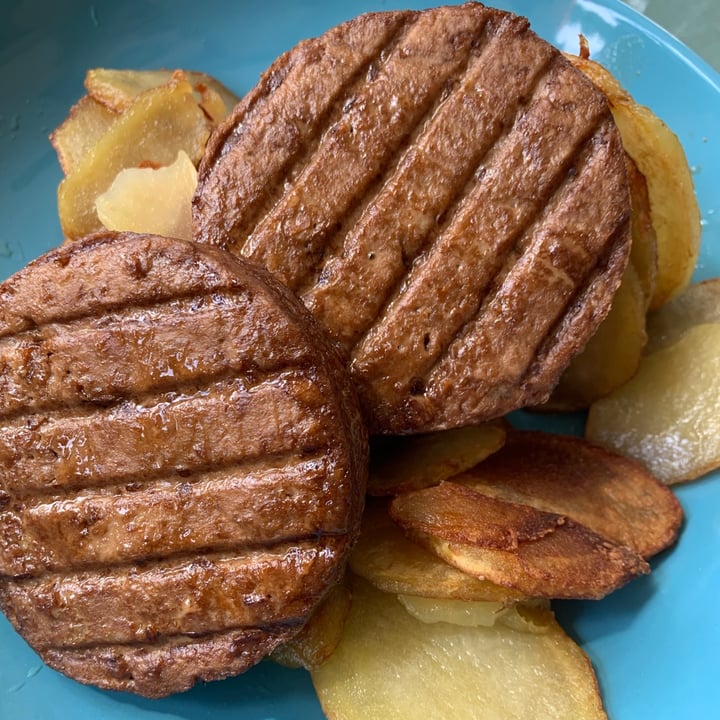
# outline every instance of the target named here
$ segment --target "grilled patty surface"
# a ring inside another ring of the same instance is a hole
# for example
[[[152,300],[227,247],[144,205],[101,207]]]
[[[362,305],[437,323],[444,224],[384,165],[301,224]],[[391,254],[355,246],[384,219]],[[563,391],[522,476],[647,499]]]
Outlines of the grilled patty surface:
[[[357,533],[364,491],[368,440],[343,360],[301,303],[263,270],[218,249],[152,236],[108,232],[65,245],[35,261],[0,286],[0,608],[47,664],[85,683],[157,697],[184,690],[199,680],[213,680],[242,672],[299,629],[327,589],[339,579],[350,543]]]
[[[605,315],[620,280],[629,249],[630,200],[623,149],[605,97],[554,48],[533,33],[525,19],[475,3],[417,11],[366,14],[301,43],[276,60],[209,141],[193,203],[195,240],[219,246],[264,266],[302,299],[344,351],[372,433],[411,433],[475,423],[545,399],[572,357],[580,351]]]

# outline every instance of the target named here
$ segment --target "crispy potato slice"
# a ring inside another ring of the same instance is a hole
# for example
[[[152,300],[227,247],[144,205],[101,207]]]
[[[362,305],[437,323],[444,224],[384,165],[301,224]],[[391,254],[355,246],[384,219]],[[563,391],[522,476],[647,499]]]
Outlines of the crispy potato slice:
[[[95,207],[96,198],[107,190],[120,170],[131,167],[169,165],[175,160],[179,151],[184,149],[195,165],[200,160],[210,131],[209,122],[193,98],[191,85],[179,74],[168,84],[148,90],[140,95],[115,122],[78,165],[61,183],[58,190],[58,205],[62,229],[67,239],[75,239],[102,228]]]
[[[674,344],[645,357],[636,376],[619,390],[590,406],[585,436],[590,440],[639,460],[659,479],[670,484],[694,479],[720,466],[720,324],[712,323],[693,326]]]
[[[187,154],[181,150],[174,163],[166,167],[154,168],[128,168],[120,171],[109,188],[96,199],[96,209],[99,220],[106,229],[156,234],[169,237],[192,240],[192,213],[191,202],[197,183],[197,170]]]
[[[600,535],[564,516],[492,498],[450,480],[437,486],[396,496],[391,502],[390,513],[410,537],[462,571],[537,598],[601,598],[638,575],[650,572],[647,563],[630,548]]]
[[[699,209],[693,186],[692,175],[683,149],[677,137],[650,109],[635,102],[612,75],[604,67],[593,61],[568,54],[570,61],[593,81],[607,96],[625,148],[647,180],[652,220],[656,232],[658,248],[658,271],[656,288],[651,303],[651,308],[657,308],[684,288],[689,283],[698,258],[701,230]]]
[[[117,118],[117,114],[88,96],[84,96],[71,109],[68,116],[51,134],[49,139],[57,154],[63,172],[66,176],[71,173],[106,132]]]
[[[392,495],[409,490],[432,486],[475,465],[499,449],[504,442],[506,426],[505,421],[500,420],[477,425],[412,436],[394,437],[380,437],[373,440],[368,483],[368,494],[377,496]]]
[[[484,463],[452,479],[457,483],[498,499],[530,506],[569,517],[597,533],[627,545],[646,559],[675,543],[683,518],[682,509],[674,493],[656,479],[639,462],[592,444],[578,437],[530,431],[510,430],[504,447]]]
[[[614,298],[609,312],[581,353],[574,358],[561,377],[560,381],[543,409],[568,411],[587,408],[594,401],[605,396],[628,381],[635,373],[640,363],[647,338],[645,327],[645,316],[647,301],[641,282],[633,264],[629,263],[626,267],[621,284]]]
[[[523,594],[468,575],[453,567],[422,547],[406,538],[397,524],[393,522],[387,511],[387,502],[370,499],[366,506],[360,537],[350,556],[349,565],[354,573],[364,578],[383,591],[398,594],[406,594],[431,598],[451,598],[468,601],[486,601],[505,606],[526,598]]]
[[[297,668],[301,667],[311,670],[320,666],[332,655],[340,641],[352,602],[351,593],[348,585],[342,583],[333,587],[322,601],[298,635],[288,642],[279,646],[271,654],[269,658],[282,665]]]
[[[645,349],[646,355],[674,344],[693,326],[708,323],[720,323],[720,278],[712,278],[690,286],[682,293],[674,298],[657,311],[649,314],[647,321],[648,343]]]
[[[86,71],[85,86],[90,96],[116,113],[120,113],[127,109],[140,94],[150,89],[159,87],[171,81],[175,71],[163,69],[155,70],[133,70],[97,68]],[[237,96],[218,80],[205,73],[193,71],[183,71],[200,103],[214,122],[220,122],[239,100]]]
[[[388,720],[425,720],[429,718],[452,718],[456,720],[509,720],[513,718],[593,720],[606,719],[592,667],[586,655],[562,630],[549,610],[535,609],[536,625],[544,625],[544,632],[518,632],[501,623],[491,627],[463,627],[445,622],[425,624],[412,617],[394,596],[383,593],[359,579],[353,583],[354,600],[342,640],[330,660],[310,673],[323,710],[328,720],[365,720],[370,717]]]

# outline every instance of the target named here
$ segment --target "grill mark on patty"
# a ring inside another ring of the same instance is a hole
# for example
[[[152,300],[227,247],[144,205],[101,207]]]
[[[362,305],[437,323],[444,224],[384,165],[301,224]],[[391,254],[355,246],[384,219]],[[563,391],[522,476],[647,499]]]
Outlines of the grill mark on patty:
[[[418,146],[438,123],[438,117],[458,94],[458,87],[466,84],[474,69],[486,55],[492,52],[487,39],[494,38],[493,29],[495,24],[490,18],[477,18],[483,22],[473,30],[473,37],[463,50],[453,71],[435,90],[434,95],[428,98],[426,111],[415,119],[415,123],[395,147],[388,148],[381,167],[374,177],[370,176],[362,192],[354,193],[350,203],[338,221],[336,230],[329,228],[322,249],[322,256],[297,283],[294,292],[302,297],[310,308],[310,295],[321,286],[327,283],[328,266],[343,260],[347,255],[349,242],[357,231],[361,222],[371,216],[375,222],[379,222],[379,215],[383,213],[382,200],[393,193],[393,188],[399,184],[398,176],[414,165],[419,153]],[[331,326],[332,331],[340,337],[347,328]],[[404,265],[408,265],[412,256],[405,252]],[[392,233],[387,230],[385,240],[393,240]]]
[[[141,473],[151,476],[169,470],[184,471],[231,459],[239,460],[290,451],[309,452],[330,440],[317,415],[324,399],[322,386],[292,371],[287,371],[248,389],[241,381],[233,378],[209,385],[190,395],[168,395],[147,405],[131,401],[76,418],[59,415],[55,420],[0,428],[0,467],[12,468],[12,473],[2,473],[2,488],[9,493],[25,493],[50,489],[75,488],[129,481]],[[274,424],[268,423],[268,407],[274,407]]]
[[[412,133],[426,121],[428,114],[436,105],[446,86],[464,68],[485,18],[477,14],[459,13],[456,25],[449,27],[436,14],[428,13],[419,16],[401,43],[394,48],[372,82],[364,83],[360,91],[346,103],[349,107],[325,133],[308,166],[292,180],[283,197],[266,216],[258,220],[241,252],[243,256],[266,266],[292,290],[297,290],[322,260],[328,239],[339,230],[343,220],[369,189],[397,160]],[[376,127],[384,127],[383,137],[377,136]]]
[[[565,177],[544,207],[543,213],[525,231],[523,241],[518,245],[519,257],[507,259],[507,269],[495,278],[492,290],[486,296],[477,314],[467,322],[427,373],[431,396],[439,392],[450,365],[460,359],[480,367],[494,357],[496,366],[494,381],[499,385],[516,384],[527,375],[536,358],[537,348],[546,343],[558,321],[563,321],[575,298],[584,294],[600,268],[604,269],[609,256],[619,250],[612,242],[626,230],[629,216],[616,213],[609,213],[592,199],[594,178],[622,154],[608,152],[610,120],[603,118],[586,144],[586,151],[577,158],[576,171]],[[573,220],[580,214],[585,224],[592,218],[594,233],[588,234],[583,226],[576,227]],[[509,330],[497,339],[492,336],[492,329],[499,323]],[[532,287],[533,292],[517,293],[519,284]],[[512,342],[517,336],[525,338],[525,343]],[[502,367],[497,364],[497,357],[503,357]],[[614,174],[620,183],[621,171]],[[481,387],[488,382],[477,382]]]
[[[310,459],[293,456],[287,453],[281,466],[249,468],[242,463],[197,473],[189,479],[181,475],[167,476],[126,486],[114,486],[111,493],[104,487],[101,492],[85,491],[16,501],[10,509],[0,513],[6,531],[0,539],[0,574],[29,576],[49,571],[71,570],[96,565],[135,562],[187,553],[216,551],[240,545],[264,545],[301,537],[347,534],[348,501],[330,499],[327,487],[342,488],[347,482],[342,471],[322,456]]]
[[[215,680],[237,674],[256,662],[293,634],[293,624],[283,623],[258,629],[246,628],[193,638],[185,636],[175,637],[153,644],[119,645],[99,645],[82,650],[47,650],[42,656],[48,665],[83,682],[94,684],[107,689],[132,691],[148,697],[158,698],[167,695],[171,687],[175,693],[187,689],[197,682]]]
[[[303,301],[350,353],[386,311],[392,299],[400,293],[408,268],[449,226],[476,183],[473,174],[487,152],[511,131],[515,118],[535,92],[548,72],[554,54],[549,46],[537,43],[532,46],[534,64],[528,62],[508,68],[513,56],[511,39],[515,41],[519,26],[527,28],[519,18],[504,18],[499,28],[493,31],[490,40],[472,62],[416,141],[408,157],[402,159],[395,172],[346,237],[342,254],[330,259],[320,274],[317,284],[305,293]],[[409,198],[400,191],[405,185],[414,188]],[[484,29],[490,33],[489,22]]]
[[[547,334],[538,345],[535,359],[529,364],[522,381],[528,385],[547,382],[543,375],[545,371],[541,364],[548,361],[548,356],[563,352],[564,346],[567,341],[565,337],[567,327],[580,316],[588,316],[597,312],[597,289],[598,279],[605,268],[615,263],[617,255],[622,253],[622,245],[616,243],[617,237],[624,232],[626,227],[619,223],[617,227],[609,237],[604,247],[604,251],[599,255],[595,264],[587,274],[585,282],[577,287],[575,294],[565,309],[565,314],[558,319],[549,330]]]
[[[206,193],[193,201],[197,208],[209,204],[222,206],[222,229],[204,224],[209,241],[238,253],[254,227],[286,194],[284,178],[298,176],[311,159],[326,129],[342,111],[345,99],[400,41],[415,20],[415,13],[406,12],[392,15],[372,15],[349,27],[347,34],[334,27],[322,38],[303,41],[293,52],[281,58],[280,66],[264,77],[248,99],[244,101],[209,142],[205,157],[212,158],[214,149],[222,150],[214,162],[200,167],[201,182],[206,179],[214,163],[228,155],[236,155],[252,169],[241,177],[233,177],[234,197],[223,191],[228,178],[223,178],[217,188],[211,176]],[[266,155],[255,157],[255,146],[270,143],[275,151],[269,159]],[[283,67],[290,60],[292,68]],[[262,184],[255,180],[262,176]]]
[[[52,324],[0,340],[0,417],[7,419],[20,412],[33,412],[87,403],[110,404],[128,396],[171,390],[174,386],[232,371],[252,377],[275,371],[281,366],[310,364],[309,350],[297,328],[282,319],[262,298],[247,293],[219,292],[139,309],[135,307],[98,317],[87,317],[64,324]],[[276,319],[274,334],[262,332],[258,317]]]
[[[416,260],[411,270],[388,303],[385,310],[353,350],[353,372],[360,378],[367,377],[382,385],[378,395],[404,393],[416,377],[419,384],[412,394],[423,394],[428,373],[466,323],[475,316],[484,296],[526,227],[534,221],[543,208],[565,185],[571,163],[608,111],[605,106],[576,107],[582,100],[575,87],[570,90],[570,104],[565,104],[562,76],[570,67],[562,60],[553,63],[551,72],[544,76],[526,110],[518,116],[512,129],[500,138],[484,158],[476,173],[476,184],[464,197],[449,225]],[[585,122],[561,123],[554,137],[544,118],[554,113],[560,116],[585,114]],[[393,352],[389,355],[380,349],[385,344],[392,344]],[[478,288],[479,293],[468,293],[466,287]],[[471,264],[467,261],[471,253],[475,261]],[[497,222],[502,232],[494,229]],[[568,124],[574,132],[568,133]]]
[[[238,546],[233,553],[209,553],[184,559],[170,558],[142,565],[114,566],[110,575],[107,568],[77,573],[48,574],[39,578],[19,579],[0,587],[0,602],[11,605],[13,621],[25,629],[25,639],[41,650],[47,647],[81,647],[88,644],[124,643],[151,640],[153,636],[193,635],[244,627],[257,627],[304,616],[310,598],[317,597],[339,571],[336,556],[344,548],[347,538],[314,537],[269,548],[253,549]],[[304,577],[306,582],[298,583],[297,577]]]

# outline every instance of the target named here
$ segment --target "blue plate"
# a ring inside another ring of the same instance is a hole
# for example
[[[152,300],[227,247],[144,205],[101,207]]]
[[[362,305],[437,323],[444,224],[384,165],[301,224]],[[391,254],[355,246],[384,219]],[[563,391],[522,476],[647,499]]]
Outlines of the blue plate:
[[[249,89],[273,58],[299,40],[361,12],[394,7],[384,1],[339,3],[328,0],[266,0],[261,5],[225,0],[133,0],[120,3],[79,0],[5,0],[0,37],[0,277],[5,277],[61,240],[56,210],[56,189],[62,175],[46,137],[83,93],[84,72],[91,67],[182,67],[206,70],[240,93]],[[653,573],[597,603],[563,603],[557,607],[560,619],[586,650],[596,667],[608,713],[615,720],[719,716],[720,685],[717,667],[720,639],[720,477],[718,473],[677,490],[688,519],[678,546],[655,561]],[[693,169],[703,220],[703,247],[696,278],[720,275],[720,78],[706,63],[658,27],[616,0],[546,0],[507,0],[496,5],[529,16],[537,32],[563,49],[576,51],[580,31],[590,40],[593,56],[608,66],[639,101],[651,106],[681,138]],[[0,718],[6,720],[42,718],[165,719],[322,720],[322,715],[307,674],[264,663],[239,678],[195,688],[188,693],[156,702],[82,686],[45,667],[5,620],[0,617]],[[401,6],[423,6],[403,0]]]

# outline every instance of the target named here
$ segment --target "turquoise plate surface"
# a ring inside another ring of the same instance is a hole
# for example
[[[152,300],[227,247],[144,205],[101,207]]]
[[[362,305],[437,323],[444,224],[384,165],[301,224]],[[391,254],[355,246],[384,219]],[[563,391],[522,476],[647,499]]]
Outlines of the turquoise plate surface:
[[[362,12],[400,7],[384,1],[335,3],[330,0],[267,0],[257,3],[222,0],[131,0],[124,2],[73,0],[5,0],[0,27],[0,278],[4,278],[61,240],[56,210],[56,189],[62,175],[47,137],[83,92],[84,72],[91,67],[184,67],[208,71],[242,94],[275,57],[301,39]],[[615,720],[720,717],[720,611],[720,473],[677,489],[688,519],[678,546],[654,561],[654,572],[599,602],[560,603],[556,608],[561,621],[585,649],[595,664],[609,716]],[[651,106],[681,138],[693,169],[703,220],[703,246],[696,279],[720,274],[720,77],[696,55],[652,23],[617,0],[546,0],[509,0],[496,5],[528,16],[538,33],[561,48],[575,52],[580,31],[589,39],[594,57],[608,66],[639,101]],[[323,716],[307,674],[262,663],[242,677],[195,688],[188,693],[156,702],[82,686],[45,667],[4,618],[0,618],[0,719],[100,718],[105,719],[321,720]],[[402,6],[424,6],[403,0]]]

